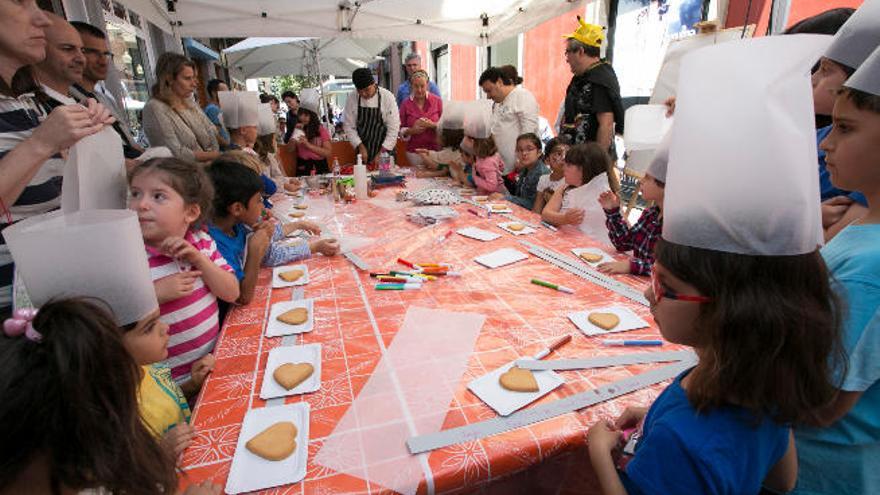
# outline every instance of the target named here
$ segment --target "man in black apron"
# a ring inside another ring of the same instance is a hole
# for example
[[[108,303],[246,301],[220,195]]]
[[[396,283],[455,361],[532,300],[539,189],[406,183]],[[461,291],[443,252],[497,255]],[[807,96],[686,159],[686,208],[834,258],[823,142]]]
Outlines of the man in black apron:
[[[382,151],[392,152],[395,148],[400,124],[399,115],[394,96],[387,90],[377,85],[370,70],[365,68],[354,70],[352,77],[356,92],[349,95],[346,106],[343,126],[347,137],[365,164],[373,164]]]

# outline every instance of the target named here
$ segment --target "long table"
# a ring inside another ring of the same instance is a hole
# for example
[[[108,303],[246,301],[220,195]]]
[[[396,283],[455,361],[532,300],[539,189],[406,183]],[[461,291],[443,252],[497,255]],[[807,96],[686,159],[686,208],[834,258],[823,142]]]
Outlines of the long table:
[[[314,463],[314,457],[360,391],[399,330],[409,305],[486,314],[475,348],[448,409],[443,430],[495,417],[495,413],[465,387],[469,381],[515,359],[529,356],[565,334],[573,334],[573,340],[550,356],[559,359],[644,352],[630,348],[602,347],[599,338],[583,336],[566,316],[570,312],[610,305],[624,305],[651,323],[651,327],[615,335],[611,338],[660,338],[648,308],[534,257],[493,271],[474,263],[474,256],[509,246],[525,252],[519,238],[567,254],[572,248],[601,246],[570,226],[555,232],[541,226],[534,234],[514,237],[495,225],[508,219],[493,214],[491,220],[468,213],[468,204],[456,205],[458,218],[431,226],[419,226],[405,219],[409,208],[394,201],[394,190],[384,190],[376,199],[336,206],[325,197],[307,197],[307,219],[318,221],[329,235],[343,235],[346,245],[376,269],[405,268],[396,263],[397,258],[451,262],[463,275],[427,283],[420,291],[375,291],[368,273],[357,270],[346,258],[317,256],[307,261],[311,281],[302,288],[271,289],[271,268],[262,269],[252,303],[230,310],[215,348],[216,368],[206,381],[193,412],[192,423],[198,433],[193,444],[182,456],[183,485],[209,479],[223,486],[228,475],[243,417],[248,410],[267,406],[258,396],[269,350],[280,345],[282,339],[262,336],[271,304],[305,296],[314,299],[314,331],[288,338],[297,344],[322,343],[322,385],[320,391],[285,398],[284,403],[308,402],[311,408],[307,474],[304,481],[264,493],[389,493],[386,489],[364,479],[333,471]],[[427,458],[432,483],[421,482],[418,492],[455,493],[524,493],[528,492],[599,493],[585,449],[587,428],[601,417],[614,417],[631,405],[649,405],[665,385],[656,385],[611,401],[503,434],[435,450]],[[560,372],[567,383],[534,404],[543,404],[649,370],[659,365],[635,365],[623,367]],[[497,241],[483,242],[454,234],[442,243],[437,242],[447,231],[471,225],[503,234]],[[547,280],[576,289],[573,296],[531,284],[532,277]],[[641,290],[647,286],[645,278],[627,275],[615,278]],[[515,217],[537,225],[540,217],[513,205]],[[291,206],[286,198],[275,205],[282,210]],[[666,343],[661,350],[680,350],[678,346]]]

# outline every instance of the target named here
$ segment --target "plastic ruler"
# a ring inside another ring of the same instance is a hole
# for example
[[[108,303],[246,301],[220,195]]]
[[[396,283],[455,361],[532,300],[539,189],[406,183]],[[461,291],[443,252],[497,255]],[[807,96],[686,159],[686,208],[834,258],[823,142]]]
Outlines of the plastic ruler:
[[[688,350],[674,351],[656,352],[610,356],[599,356],[591,358],[579,359],[546,360],[524,359],[517,360],[516,365],[521,368],[532,370],[573,370],[603,368],[625,365],[642,364],[681,361],[692,359],[693,352]]]
[[[369,271],[369,267],[364,261],[364,260],[352,252],[348,251],[341,254],[351,262],[354,266],[363,271]]]
[[[608,384],[598,388],[576,394],[553,402],[530,408],[524,409],[505,417],[499,417],[434,433],[409,438],[406,443],[411,454],[418,454],[469,441],[473,441],[547,420],[615,398],[675,377],[696,363],[696,355],[690,354],[685,360]]]
[[[529,253],[604,288],[612,291],[637,303],[645,306],[649,306],[649,302],[640,291],[626,284],[613,279],[595,270],[572,258],[539,246],[527,241],[521,241],[519,242],[529,249]]]

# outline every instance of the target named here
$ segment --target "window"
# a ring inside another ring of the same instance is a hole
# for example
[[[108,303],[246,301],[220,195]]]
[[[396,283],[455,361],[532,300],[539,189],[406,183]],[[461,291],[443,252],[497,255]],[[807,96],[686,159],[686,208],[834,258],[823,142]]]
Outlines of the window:
[[[434,63],[435,82],[440,90],[442,98],[447,100],[451,98],[450,62],[451,58],[448,45],[444,44],[432,49],[432,56]]]
[[[118,72],[123,91],[121,98],[128,114],[128,120],[135,133],[140,130],[139,116],[149,96],[149,89],[147,79],[146,47],[143,38],[136,35],[130,26],[122,26],[112,22],[106,24],[110,50],[113,54],[113,62]]]

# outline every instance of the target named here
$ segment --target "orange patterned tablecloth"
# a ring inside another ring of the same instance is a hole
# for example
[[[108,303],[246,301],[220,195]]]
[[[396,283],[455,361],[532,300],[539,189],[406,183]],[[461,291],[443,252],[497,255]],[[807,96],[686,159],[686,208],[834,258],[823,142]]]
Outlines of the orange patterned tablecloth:
[[[505,247],[527,251],[517,240],[524,239],[567,255],[574,247],[599,247],[571,226],[554,232],[542,227],[534,234],[514,237],[495,225],[508,219],[493,215],[491,220],[470,215],[467,204],[456,206],[459,218],[425,228],[405,220],[406,209],[394,203],[390,190],[377,199],[331,208],[325,198],[307,198],[315,206],[307,211],[331,233],[341,233],[369,244],[354,250],[375,269],[404,268],[395,262],[398,257],[418,261],[433,260],[452,263],[463,275],[428,283],[419,291],[375,291],[372,286],[375,281],[344,258],[319,256],[307,261],[311,280],[303,289],[303,297],[314,298],[314,331],[296,336],[296,344],[320,343],[322,347],[322,386],[318,392],[286,398],[285,403],[305,401],[311,405],[308,471],[303,482],[264,491],[268,493],[387,493],[385,489],[362,479],[332,471],[313,462],[316,453],[358,394],[383,355],[377,336],[388,346],[396,334],[410,305],[484,314],[486,318],[472,356],[446,416],[444,429],[492,418],[496,414],[466,389],[467,382],[516,358],[529,356],[564,334],[573,334],[573,340],[549,357],[557,359],[644,352],[639,348],[602,347],[597,338],[584,337],[567,318],[569,312],[613,304],[626,306],[651,323],[649,309],[532,256],[513,265],[491,270],[474,263],[473,257]],[[434,451],[427,458],[437,493],[464,492],[518,493],[557,490],[561,493],[588,493],[597,490],[585,449],[587,427],[601,417],[614,417],[629,405],[649,405],[664,386],[657,385],[590,408],[511,432]],[[243,418],[248,409],[266,406],[259,396],[268,351],[281,344],[281,338],[267,338],[262,335],[271,304],[292,299],[292,288],[270,289],[271,269],[263,269],[251,304],[230,310],[215,349],[216,369],[207,379],[191,418],[198,436],[182,457],[183,485],[207,479],[225,485]],[[659,365],[640,365],[615,368],[560,372],[567,383],[534,404],[543,404],[654,368]],[[499,240],[484,242],[454,235],[440,245],[434,241],[450,230],[472,225],[503,234]],[[530,278],[540,278],[576,289],[571,296],[531,284]],[[656,326],[615,335],[619,338],[660,338]],[[514,206],[517,217],[537,225],[538,216]],[[619,279],[642,290],[647,285],[644,278],[624,276]],[[661,350],[676,350],[680,347],[667,344]],[[426,492],[424,479],[418,491]]]

